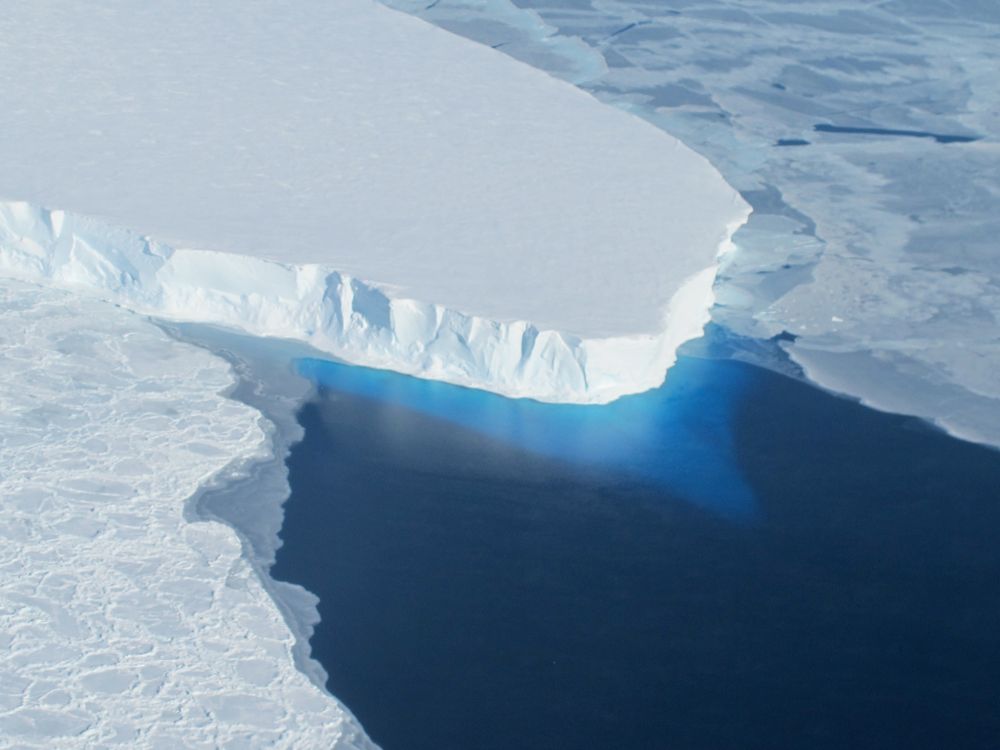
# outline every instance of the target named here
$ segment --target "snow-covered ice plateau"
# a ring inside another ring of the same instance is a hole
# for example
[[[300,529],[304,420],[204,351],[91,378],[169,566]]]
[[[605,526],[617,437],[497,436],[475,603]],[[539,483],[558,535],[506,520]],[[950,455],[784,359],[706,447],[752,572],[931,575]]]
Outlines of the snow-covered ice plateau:
[[[750,209],[707,160],[665,132],[566,83],[498,52],[368,0],[297,4],[180,2],[165,6],[106,0],[86,4],[45,0],[6,10],[0,70],[7,84],[0,116],[0,197],[4,198],[0,269],[11,275],[85,289],[128,307],[173,318],[237,325],[252,333],[298,338],[351,361],[521,396],[558,401],[599,402],[659,385],[679,343],[698,335],[706,321],[717,262]]]
[[[372,748],[355,719],[294,666],[294,636],[245,555],[235,531],[221,523],[186,519],[186,503],[211,479],[230,478],[249,462],[266,457],[272,446],[255,410],[222,395],[234,380],[228,364],[201,349],[175,341],[149,322],[98,300],[84,300],[62,291],[3,280],[0,289],[0,746],[31,748],[129,747],[134,748]]]

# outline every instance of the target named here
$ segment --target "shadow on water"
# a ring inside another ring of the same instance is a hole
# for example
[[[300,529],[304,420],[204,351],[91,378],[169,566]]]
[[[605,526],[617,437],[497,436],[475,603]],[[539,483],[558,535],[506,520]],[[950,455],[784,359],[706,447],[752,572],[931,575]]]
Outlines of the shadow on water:
[[[330,673],[329,685],[387,750],[639,748],[996,748],[1000,724],[1000,454],[952,439],[907,418],[874,412],[784,377],[739,362],[683,360],[660,391],[606,408],[551,409],[388,374],[302,362],[301,370],[323,383],[321,393],[299,413],[306,435],[288,459],[292,487],[275,574],[318,593],[322,620],[312,641],[314,655]]]

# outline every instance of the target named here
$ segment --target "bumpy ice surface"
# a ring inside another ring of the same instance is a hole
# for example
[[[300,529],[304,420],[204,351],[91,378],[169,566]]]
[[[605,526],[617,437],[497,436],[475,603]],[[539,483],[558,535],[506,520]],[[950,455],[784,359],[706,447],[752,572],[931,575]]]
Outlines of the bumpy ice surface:
[[[233,382],[227,363],[199,349],[173,341],[153,325],[104,303],[78,300],[63,292],[3,281],[0,285],[0,672],[0,745],[30,748],[124,747],[165,748],[323,747],[372,748],[352,716],[293,666],[293,635],[242,551],[234,530],[219,523],[186,521],[185,502],[210,478],[271,450],[255,411],[219,394]]]

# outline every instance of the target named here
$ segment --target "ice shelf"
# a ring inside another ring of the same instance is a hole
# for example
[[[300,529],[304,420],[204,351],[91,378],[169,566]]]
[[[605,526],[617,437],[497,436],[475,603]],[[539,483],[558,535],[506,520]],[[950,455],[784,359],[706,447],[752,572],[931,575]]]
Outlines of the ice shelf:
[[[82,6],[62,0],[9,9],[0,64],[7,85],[0,120],[0,196],[14,201],[4,207],[3,267],[16,276],[34,272],[149,313],[236,325],[250,332],[304,339],[346,359],[519,396],[597,403],[659,384],[678,344],[699,333],[707,315],[716,263],[750,209],[707,161],[670,135],[575,88],[498,52],[367,0],[301,5],[184,2],[163,7],[108,0]]]

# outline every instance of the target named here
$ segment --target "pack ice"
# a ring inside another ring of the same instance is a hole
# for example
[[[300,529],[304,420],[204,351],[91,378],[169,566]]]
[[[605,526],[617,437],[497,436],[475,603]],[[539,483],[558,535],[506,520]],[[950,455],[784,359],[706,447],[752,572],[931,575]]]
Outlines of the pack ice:
[[[297,338],[351,361],[521,396],[557,401],[600,402],[660,384],[679,344],[699,334],[706,320],[718,258],[750,209],[705,159],[656,128],[528,65],[367,0],[293,5],[183,2],[164,6],[109,0],[86,4],[44,0],[7,9],[0,65],[5,86],[0,148],[0,267],[5,274],[89,292],[144,314],[232,325],[256,334]]]
[[[65,292],[0,279],[0,691],[0,746],[7,748],[337,748],[355,750],[373,749],[354,717],[296,668],[293,658],[295,636],[231,528],[215,522],[186,520],[184,502],[212,477],[230,474],[270,453],[270,442],[256,411],[221,394],[234,380],[227,363],[207,352],[173,340],[149,322],[97,300],[82,300]]]

